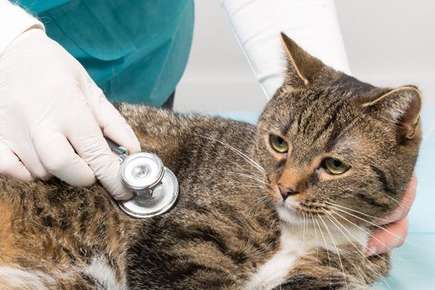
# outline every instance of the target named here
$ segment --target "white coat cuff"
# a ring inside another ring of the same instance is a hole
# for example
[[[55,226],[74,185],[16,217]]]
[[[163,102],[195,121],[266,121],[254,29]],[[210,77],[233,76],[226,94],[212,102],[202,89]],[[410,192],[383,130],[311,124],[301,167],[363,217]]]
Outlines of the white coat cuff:
[[[29,14],[23,9],[7,0],[0,0],[0,57],[6,49],[17,37],[30,28],[35,27],[39,28],[44,29],[43,24],[34,17]]]

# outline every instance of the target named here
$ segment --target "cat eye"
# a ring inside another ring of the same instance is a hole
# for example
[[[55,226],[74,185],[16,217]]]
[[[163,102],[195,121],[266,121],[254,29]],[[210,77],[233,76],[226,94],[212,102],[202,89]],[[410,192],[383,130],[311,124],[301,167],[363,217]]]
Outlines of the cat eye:
[[[289,148],[289,146],[287,142],[281,137],[276,135],[271,134],[269,137],[270,147],[271,145],[272,149],[279,153],[287,153]]]
[[[339,175],[345,173],[348,169],[349,171],[350,166],[347,165],[340,160],[335,158],[327,158],[323,160],[322,166],[329,174],[334,175]]]

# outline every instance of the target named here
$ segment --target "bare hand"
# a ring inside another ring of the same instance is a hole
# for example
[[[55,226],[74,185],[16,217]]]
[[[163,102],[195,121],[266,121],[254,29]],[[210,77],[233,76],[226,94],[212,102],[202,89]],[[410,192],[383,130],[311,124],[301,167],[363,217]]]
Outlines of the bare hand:
[[[398,247],[402,246],[406,239],[408,231],[408,219],[407,217],[410,209],[415,199],[416,193],[416,187],[417,181],[414,175],[407,187],[405,195],[402,200],[399,207],[389,217],[385,219],[387,221],[385,229],[380,229],[376,231],[368,243],[367,252],[368,256],[384,253]]]

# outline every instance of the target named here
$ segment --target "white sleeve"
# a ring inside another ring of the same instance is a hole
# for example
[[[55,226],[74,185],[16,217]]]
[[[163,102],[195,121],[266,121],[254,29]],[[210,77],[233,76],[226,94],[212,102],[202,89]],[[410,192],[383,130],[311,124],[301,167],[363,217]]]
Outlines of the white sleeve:
[[[23,9],[18,6],[13,4],[8,0],[0,0],[0,57],[7,47],[22,33],[32,27],[37,27],[44,28],[43,24],[29,14]]]
[[[280,38],[280,32],[284,32],[310,53],[318,58],[331,67],[349,73],[350,71],[338,21],[334,0],[222,0],[224,8],[228,14],[238,41],[256,77],[268,98],[272,96],[283,81],[286,63]]]

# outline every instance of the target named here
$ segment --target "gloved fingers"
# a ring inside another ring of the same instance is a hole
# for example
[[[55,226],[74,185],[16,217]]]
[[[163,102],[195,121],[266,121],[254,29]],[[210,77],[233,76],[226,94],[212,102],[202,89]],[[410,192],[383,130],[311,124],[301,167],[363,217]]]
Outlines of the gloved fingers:
[[[8,146],[8,145],[3,142],[0,142],[0,175],[16,178],[25,181],[29,181],[33,180],[32,174],[28,171],[24,165]]]
[[[132,193],[122,184],[121,178],[119,173],[120,167],[119,157],[114,154],[110,149],[109,146],[91,113],[87,108],[83,108],[80,121],[68,126],[67,137],[81,158],[85,160],[94,173],[96,177],[115,199],[128,199],[132,197]]]
[[[30,172],[32,176],[36,178],[45,180],[49,179],[51,175],[43,165],[40,160],[31,141],[30,141],[23,146],[25,148],[21,148],[20,152],[13,150],[19,158],[24,165],[26,169]]]
[[[86,162],[75,153],[71,145],[66,138],[60,133],[49,130],[41,130],[41,129],[33,133],[33,144],[38,155],[45,168],[52,174],[71,185],[78,186],[88,186],[96,182],[93,172]]]
[[[125,147],[132,153],[140,152],[140,144],[138,139],[133,131],[127,122],[111,103],[107,99],[100,88],[88,77],[87,84],[85,84],[84,93],[88,99],[88,103],[90,106],[97,122],[102,129],[104,135],[116,143]]]
[[[96,111],[96,116],[105,136],[106,136],[116,143],[125,147],[129,150],[129,153],[136,153],[141,151],[140,144],[138,139],[135,134],[131,128],[125,120],[109,101],[105,99],[101,102]]]

